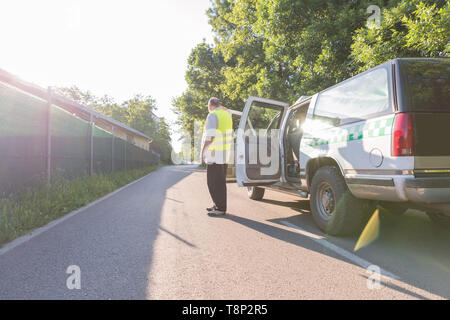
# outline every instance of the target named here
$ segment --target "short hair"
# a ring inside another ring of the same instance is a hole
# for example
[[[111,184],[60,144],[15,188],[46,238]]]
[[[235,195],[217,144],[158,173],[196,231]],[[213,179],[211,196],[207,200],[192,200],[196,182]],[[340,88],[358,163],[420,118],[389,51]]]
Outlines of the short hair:
[[[209,99],[208,105],[210,105],[214,107],[217,107],[221,105],[221,103],[219,99],[214,97],[213,97]]]

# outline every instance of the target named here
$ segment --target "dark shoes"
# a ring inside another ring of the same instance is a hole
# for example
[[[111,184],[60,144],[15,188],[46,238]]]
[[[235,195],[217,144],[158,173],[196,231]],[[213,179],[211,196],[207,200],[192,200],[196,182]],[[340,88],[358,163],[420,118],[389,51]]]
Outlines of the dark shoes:
[[[210,216],[221,216],[226,214],[226,211],[220,211],[216,205],[213,206],[205,209],[209,212],[207,214]]]
[[[216,208],[216,209],[209,211],[208,214],[210,216],[222,216],[226,214],[226,212],[225,211],[221,211]]]

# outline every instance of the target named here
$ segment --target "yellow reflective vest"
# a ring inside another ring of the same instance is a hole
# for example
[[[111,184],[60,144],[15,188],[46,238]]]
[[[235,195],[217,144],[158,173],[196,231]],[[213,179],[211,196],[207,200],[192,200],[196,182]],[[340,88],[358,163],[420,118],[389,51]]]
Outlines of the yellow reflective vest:
[[[209,145],[208,150],[213,151],[219,151],[230,150],[231,145],[233,141],[232,130],[233,127],[232,122],[232,118],[229,112],[224,109],[220,108],[216,108],[213,112],[216,116],[218,120],[218,127],[212,143]]]

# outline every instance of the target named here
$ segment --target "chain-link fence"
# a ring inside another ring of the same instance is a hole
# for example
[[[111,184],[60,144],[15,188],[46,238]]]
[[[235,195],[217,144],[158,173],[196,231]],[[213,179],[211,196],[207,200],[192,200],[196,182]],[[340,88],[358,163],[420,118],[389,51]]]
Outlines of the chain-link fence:
[[[138,132],[115,121],[109,124],[107,116],[98,120],[99,125],[95,124],[98,119],[90,114],[88,119],[84,119],[71,110],[53,103],[51,92],[47,95],[45,89],[39,89],[45,94],[34,94],[10,84],[0,77],[0,192],[10,192],[22,187],[37,184],[56,175],[70,178],[97,173],[108,173],[121,170],[133,169],[155,164],[159,162],[159,155],[155,153],[136,146],[118,137],[103,128],[108,124],[114,133],[114,127],[124,130],[130,129],[134,131],[129,134],[137,135]]]

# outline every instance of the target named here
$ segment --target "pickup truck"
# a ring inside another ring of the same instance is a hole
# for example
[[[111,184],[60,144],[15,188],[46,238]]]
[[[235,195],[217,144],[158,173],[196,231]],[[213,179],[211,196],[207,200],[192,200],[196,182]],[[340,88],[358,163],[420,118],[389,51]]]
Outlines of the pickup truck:
[[[235,159],[237,184],[241,187],[247,187],[249,197],[255,200],[262,199],[266,188],[290,193],[310,199],[311,212],[315,222],[324,231],[333,235],[348,235],[359,231],[377,204],[396,212],[405,212],[409,207],[426,211],[431,219],[440,223],[449,223],[450,219],[450,58],[403,58],[392,60],[364,72],[309,97],[302,97],[293,104],[257,97],[249,97],[241,115],[236,141]]]

